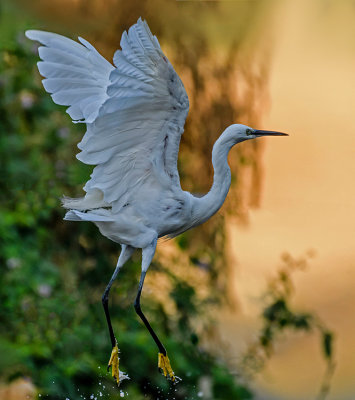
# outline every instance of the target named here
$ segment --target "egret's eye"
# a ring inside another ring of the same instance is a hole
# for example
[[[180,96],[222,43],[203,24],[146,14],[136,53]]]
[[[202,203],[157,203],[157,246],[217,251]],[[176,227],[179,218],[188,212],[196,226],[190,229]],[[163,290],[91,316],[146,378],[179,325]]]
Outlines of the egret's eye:
[[[253,130],[251,129],[246,129],[246,135],[248,135],[248,136],[253,134]]]

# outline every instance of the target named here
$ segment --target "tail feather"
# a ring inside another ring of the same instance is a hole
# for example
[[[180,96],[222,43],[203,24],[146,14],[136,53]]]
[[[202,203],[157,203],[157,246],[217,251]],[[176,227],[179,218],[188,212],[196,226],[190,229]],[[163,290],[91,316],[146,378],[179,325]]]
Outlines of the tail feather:
[[[112,206],[104,200],[102,191],[98,189],[93,189],[88,192],[84,197],[78,198],[72,198],[64,196],[62,198],[62,206],[67,209],[74,210],[84,211],[96,209],[106,207]]]
[[[71,210],[66,213],[64,220],[77,221],[82,221],[103,222],[113,222],[113,219],[111,215],[107,213],[105,216],[104,212],[106,211],[107,212],[108,210],[99,210],[97,211],[103,214],[100,214],[92,212],[83,212],[76,210]]]

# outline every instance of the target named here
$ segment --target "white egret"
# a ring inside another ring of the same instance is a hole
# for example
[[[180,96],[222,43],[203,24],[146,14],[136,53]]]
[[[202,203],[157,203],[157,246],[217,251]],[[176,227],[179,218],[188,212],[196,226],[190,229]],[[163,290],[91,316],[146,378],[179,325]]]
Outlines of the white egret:
[[[54,33],[32,30],[26,32],[27,37],[40,42],[39,55],[42,60],[38,64],[39,73],[45,77],[43,84],[46,91],[50,93],[55,103],[68,106],[67,112],[75,122],[86,123],[87,131],[78,146],[81,151],[76,157],[85,164],[95,165],[91,178],[84,186],[85,196],[80,198],[63,198],[63,205],[68,211],[63,219],[74,221],[92,221],[104,236],[120,244],[122,248],[115,270],[102,298],[112,345],[112,351],[109,366],[118,384],[127,376],[119,371],[118,345],[112,328],[108,306],[109,291],[120,269],[136,249],[142,249],[142,269],[137,296],[133,306],[159,348],[158,366],[167,378],[176,381],[166,350],[151,327],[140,308],[140,298],[146,273],[155,253],[158,238],[166,236],[173,237],[204,222],[217,212],[226,198],[231,182],[231,174],[227,159],[228,152],[237,143],[267,135],[280,136],[285,134],[280,132],[256,130],[245,125],[235,124],[228,127],[221,135],[213,146],[212,159],[214,170],[214,181],[210,190],[204,197],[197,197],[181,189],[177,166],[178,148],[189,106],[188,96],[182,83],[168,59],[162,51],[156,37],[152,35],[146,22],[140,19],[128,31],[123,33],[120,44],[122,49],[115,52],[113,59],[114,66],[101,56],[91,44],[79,37],[80,43]]]

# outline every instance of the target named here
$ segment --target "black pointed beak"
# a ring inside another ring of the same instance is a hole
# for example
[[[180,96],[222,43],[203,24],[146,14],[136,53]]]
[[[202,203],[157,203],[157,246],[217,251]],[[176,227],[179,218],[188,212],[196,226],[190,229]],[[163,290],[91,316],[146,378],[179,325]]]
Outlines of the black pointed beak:
[[[273,131],[261,130],[255,130],[254,133],[254,135],[259,136],[289,136],[288,134],[280,132]]]

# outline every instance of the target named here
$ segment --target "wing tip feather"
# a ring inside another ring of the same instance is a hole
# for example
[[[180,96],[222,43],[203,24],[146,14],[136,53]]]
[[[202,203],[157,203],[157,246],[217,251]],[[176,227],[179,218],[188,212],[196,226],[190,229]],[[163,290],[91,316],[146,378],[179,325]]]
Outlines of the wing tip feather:
[[[26,30],[25,33],[25,35],[28,39],[33,40],[38,40],[37,37],[37,33],[42,31],[36,30]]]
[[[41,30],[27,30],[25,31],[25,35],[28,39],[32,40],[37,41],[45,45],[47,40],[54,37],[64,37],[64,36],[47,31]],[[69,40],[71,39],[67,38],[65,38]]]

